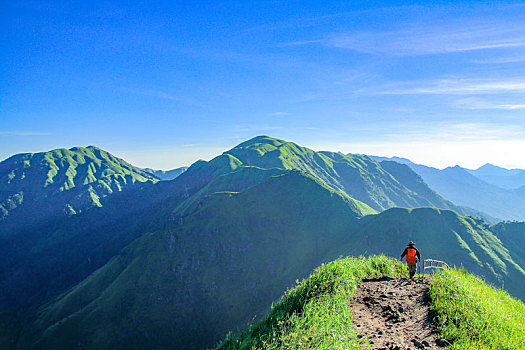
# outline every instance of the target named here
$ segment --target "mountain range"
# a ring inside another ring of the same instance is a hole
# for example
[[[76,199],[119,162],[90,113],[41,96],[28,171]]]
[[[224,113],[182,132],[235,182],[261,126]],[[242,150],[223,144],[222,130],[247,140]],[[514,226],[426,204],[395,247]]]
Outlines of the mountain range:
[[[515,175],[506,175],[502,177],[512,178],[522,173],[518,170],[512,171],[492,166],[485,166],[473,171],[458,166],[448,167],[442,170],[414,163],[407,159],[398,157],[388,158],[371,156],[380,163],[394,161],[400,164],[406,164],[422,178],[428,186],[445,198],[460,206],[467,207],[485,214],[493,219],[485,218],[494,223],[501,220],[525,220],[525,187],[513,189],[507,189],[486,181],[484,174],[511,174],[515,172]],[[491,169],[496,171],[486,171]]]
[[[472,174],[488,183],[496,185],[502,188],[509,189],[516,189],[525,186],[525,170],[521,169],[507,169],[500,167],[488,163],[477,169],[471,170],[467,170]]]
[[[92,348],[100,349],[185,348],[205,349],[214,346],[230,331],[235,332],[257,317],[263,317],[272,303],[299,278],[307,276],[316,266],[342,255],[371,255],[379,252],[398,257],[408,241],[415,240],[423,255],[466,267],[521,298],[525,298],[524,250],[510,245],[523,245],[524,227],[507,221],[491,227],[472,210],[458,206],[440,196],[410,166],[390,161],[379,162],[366,156],[314,151],[293,143],[260,135],[240,144],[209,161],[197,161],[173,180],[161,181],[150,172],[128,165],[108,171],[92,171],[95,181],[84,183],[88,177],[80,165],[55,184],[72,183],[76,186],[53,191],[46,186],[48,167],[39,172],[31,168],[42,162],[11,162],[12,157],[0,164],[1,174],[26,174],[21,178],[34,186],[35,198],[11,208],[0,225],[0,288],[6,291],[0,298],[0,347],[10,349],[42,348],[47,349]],[[69,191],[89,192],[99,188],[91,184],[122,178],[130,180],[116,190],[97,193],[100,202],[79,206]],[[73,163],[89,148],[53,151],[57,174],[67,174]],[[46,208],[55,218],[36,216],[29,225],[21,217]],[[10,193],[29,192],[30,186],[19,188],[2,175],[2,186],[10,186]],[[65,204],[76,210],[72,215],[63,214]],[[106,153],[108,159],[119,159]]]
[[[163,180],[172,180],[179,176],[180,175],[188,169],[188,167],[180,167],[175,169],[164,171],[166,170],[157,170],[149,168],[144,168],[143,170],[157,177],[158,179]]]

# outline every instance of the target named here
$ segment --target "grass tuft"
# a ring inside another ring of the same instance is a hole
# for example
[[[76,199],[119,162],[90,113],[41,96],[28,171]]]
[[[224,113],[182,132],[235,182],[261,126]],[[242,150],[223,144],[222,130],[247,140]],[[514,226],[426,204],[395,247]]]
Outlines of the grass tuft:
[[[430,288],[431,309],[435,314],[435,319],[442,337],[453,342],[453,349],[525,349],[525,305],[518,300],[513,298],[504,291],[488,285],[480,278],[469,273],[464,269],[454,269],[445,271],[435,276]]]

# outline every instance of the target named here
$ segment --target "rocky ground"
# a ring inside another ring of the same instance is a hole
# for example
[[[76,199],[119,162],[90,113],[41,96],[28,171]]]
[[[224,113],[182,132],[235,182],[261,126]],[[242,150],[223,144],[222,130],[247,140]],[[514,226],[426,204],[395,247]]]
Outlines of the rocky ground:
[[[363,280],[359,285],[352,303],[353,313],[353,321],[357,328],[361,340],[364,345],[368,344],[371,349],[405,350],[410,349],[441,349],[448,344],[443,339],[439,339],[438,335],[432,324],[426,295],[429,287],[428,280],[420,278],[412,280],[405,278],[396,278],[382,277],[384,278]]]

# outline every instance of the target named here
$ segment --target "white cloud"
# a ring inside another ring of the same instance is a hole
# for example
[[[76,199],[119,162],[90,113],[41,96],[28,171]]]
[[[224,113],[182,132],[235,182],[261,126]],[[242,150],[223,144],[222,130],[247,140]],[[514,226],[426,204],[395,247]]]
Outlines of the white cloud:
[[[52,135],[51,133],[43,132],[23,131],[0,131],[0,135],[20,136],[48,136]]]
[[[272,131],[279,130],[283,128],[281,126],[263,125],[238,125],[232,128],[232,130],[237,133],[254,133]]]
[[[465,94],[469,95],[482,94],[497,94],[520,93],[525,93],[525,80],[515,79],[471,79],[450,78],[446,79],[440,79],[435,81],[423,82],[416,82],[404,83],[388,86],[378,90],[376,94],[393,95],[428,94]]]
[[[514,63],[525,62],[525,55],[520,56],[496,57],[481,59],[472,60],[472,63],[481,64],[486,64],[490,65],[497,64],[503,64]]]
[[[288,116],[291,114],[287,112],[278,111],[273,113],[270,115],[280,117]]]
[[[120,90],[128,93],[161,99],[176,102],[184,105],[196,107],[205,107],[205,105],[196,99],[191,97],[185,97],[179,96],[162,91],[158,90],[143,88],[132,88],[120,87]]]
[[[463,99],[456,100],[453,104],[454,107],[462,109],[475,110],[491,109],[500,110],[514,110],[525,109],[525,104],[499,104],[488,101],[483,99],[477,98],[465,98]]]
[[[521,23],[504,23],[500,22],[488,23],[466,23],[464,21],[431,26],[420,24],[400,30],[385,32],[364,32],[341,34],[323,41],[325,45],[338,48],[348,49],[371,54],[383,54],[404,56],[413,55],[439,54],[490,49],[525,47],[525,26]],[[316,43],[315,39],[303,43],[307,44]]]
[[[502,125],[494,123],[492,124],[481,122],[437,122],[430,124],[415,124],[401,125],[394,131],[385,135],[394,141],[423,142],[421,141],[444,142],[461,142],[482,141],[505,140],[525,140],[525,129],[519,125]]]

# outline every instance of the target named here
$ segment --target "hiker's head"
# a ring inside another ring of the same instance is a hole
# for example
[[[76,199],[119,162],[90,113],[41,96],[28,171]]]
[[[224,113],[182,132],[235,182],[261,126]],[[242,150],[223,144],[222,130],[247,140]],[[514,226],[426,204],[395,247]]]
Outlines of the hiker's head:
[[[415,246],[415,243],[412,241],[411,240],[408,244],[408,246]]]

